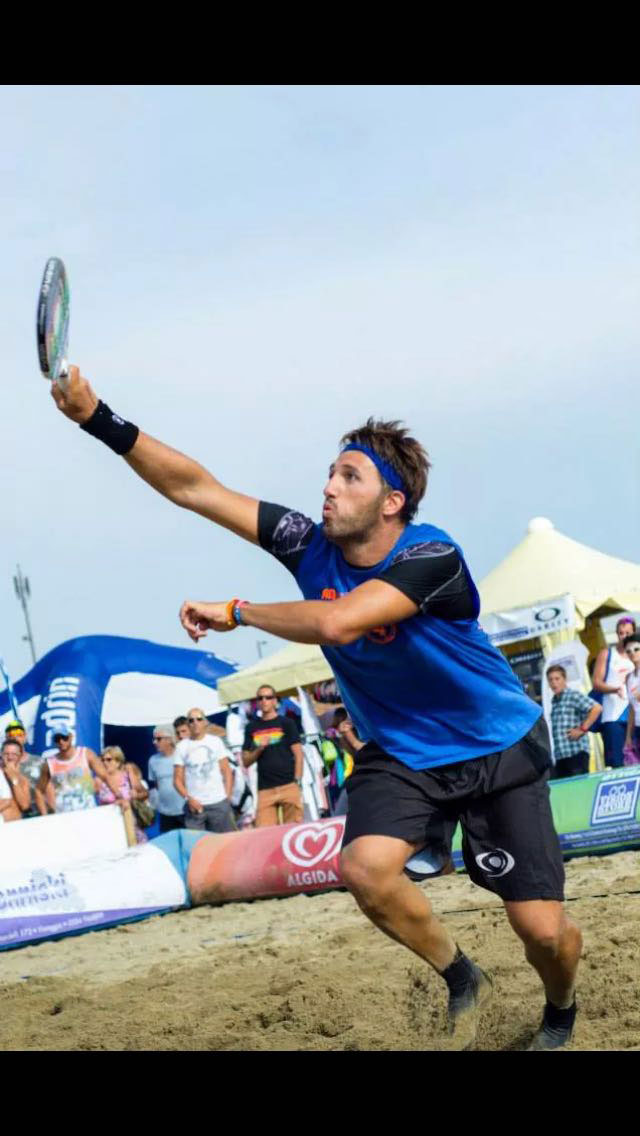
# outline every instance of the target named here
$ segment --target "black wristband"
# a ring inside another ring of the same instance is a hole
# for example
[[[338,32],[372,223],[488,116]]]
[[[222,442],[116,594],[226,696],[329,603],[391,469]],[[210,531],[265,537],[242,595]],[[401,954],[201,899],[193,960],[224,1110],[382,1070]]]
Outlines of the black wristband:
[[[125,421],[115,414],[111,410],[101,399],[96,409],[92,415],[85,423],[81,424],[81,429],[103,442],[116,453],[122,456],[128,453],[133,447],[138,437],[139,428],[130,422]]]

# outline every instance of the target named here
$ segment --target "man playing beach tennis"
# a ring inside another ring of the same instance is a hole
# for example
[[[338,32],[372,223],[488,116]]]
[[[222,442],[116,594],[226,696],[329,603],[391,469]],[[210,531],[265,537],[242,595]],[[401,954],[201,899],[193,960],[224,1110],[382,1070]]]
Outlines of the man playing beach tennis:
[[[464,860],[471,879],[502,898],[511,925],[524,944],[526,956],[542,980],[547,997],[543,1020],[529,1048],[556,1049],[570,1041],[576,1012],[574,990],[582,935],[563,911],[563,865],[549,805],[549,740],[540,708],[525,695],[515,675],[478,625],[479,597],[460,548],[447,533],[431,525],[410,523],[426,490],[429,462],[424,449],[398,423],[372,421],[346,435],[327,476],[321,525],[288,507],[271,504],[228,490],[198,463],[162,444],[112,413],[73,366],[65,392],[54,382],[51,393],[62,412],[122,456],[139,476],[168,498],[268,550],[294,574],[305,600],[298,602],[257,604],[236,598],[220,603],[185,601],[179,617],[192,639],[245,624],[296,642],[320,644],[336,676],[345,706],[366,746],[358,752],[348,787],[349,802],[341,862],[342,878],[365,914],[383,931],[430,963],[448,984],[451,1044],[458,1048],[473,1044],[479,1009],[491,992],[490,978],[461,952],[445,927],[434,916],[426,896],[404,873],[405,862],[423,849],[443,865],[448,861],[454,826],[462,823]]]

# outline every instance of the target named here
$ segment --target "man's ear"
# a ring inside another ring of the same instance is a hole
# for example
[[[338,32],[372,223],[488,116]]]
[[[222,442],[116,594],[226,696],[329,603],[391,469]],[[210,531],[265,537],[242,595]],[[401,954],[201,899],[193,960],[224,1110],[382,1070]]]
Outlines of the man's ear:
[[[386,496],[382,511],[384,516],[392,517],[397,516],[401,513],[406,501],[405,494],[398,490],[391,490]]]

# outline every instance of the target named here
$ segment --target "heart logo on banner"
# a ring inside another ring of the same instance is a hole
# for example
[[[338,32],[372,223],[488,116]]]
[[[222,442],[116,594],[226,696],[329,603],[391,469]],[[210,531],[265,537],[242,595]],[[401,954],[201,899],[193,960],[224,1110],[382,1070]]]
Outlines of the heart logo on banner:
[[[325,859],[330,859],[338,849],[341,843],[343,834],[343,823],[309,823],[291,830],[284,835],[282,843],[282,850],[286,858],[298,866],[310,868]]]

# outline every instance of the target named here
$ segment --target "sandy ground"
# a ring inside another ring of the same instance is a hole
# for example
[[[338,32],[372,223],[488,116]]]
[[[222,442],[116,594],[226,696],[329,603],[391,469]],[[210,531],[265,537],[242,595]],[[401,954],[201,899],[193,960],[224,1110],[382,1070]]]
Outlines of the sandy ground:
[[[3,1010],[0,1022],[0,1049],[40,1050],[205,1049],[230,1050],[419,1050],[440,1048],[445,1019],[445,985],[424,963],[386,938],[364,919],[347,893],[335,892],[179,912],[114,929],[0,954]],[[574,860],[567,865],[568,909],[584,931],[584,955],[578,983],[580,1014],[572,1049],[630,1049],[640,1047],[640,968],[637,961],[640,926],[640,853]],[[524,1049],[539,1019],[543,1000],[539,981],[527,965],[496,898],[472,885],[465,876],[449,876],[423,886],[464,949],[494,975],[495,995],[483,1018],[477,1047],[486,1050]]]

